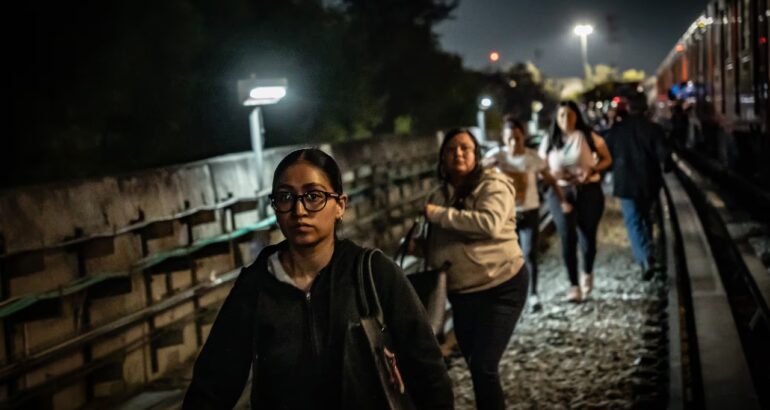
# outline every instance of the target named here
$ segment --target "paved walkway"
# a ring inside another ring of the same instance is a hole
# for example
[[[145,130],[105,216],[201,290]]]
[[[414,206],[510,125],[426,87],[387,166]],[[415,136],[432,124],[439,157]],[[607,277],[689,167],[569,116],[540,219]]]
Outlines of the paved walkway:
[[[541,256],[539,293],[544,309],[537,313],[524,313],[518,324],[500,367],[503,386],[509,409],[626,408],[657,408],[663,396],[660,392],[665,365],[665,331],[662,327],[663,289],[661,282],[643,282],[638,267],[633,260],[617,200],[608,197],[607,206],[599,230],[599,249],[596,262],[594,290],[590,298],[580,305],[573,305],[562,301],[568,284],[567,276],[560,257],[560,246],[556,234],[544,238],[547,248]],[[450,362],[450,374],[454,382],[457,409],[475,409],[469,372],[461,356],[454,354]]]

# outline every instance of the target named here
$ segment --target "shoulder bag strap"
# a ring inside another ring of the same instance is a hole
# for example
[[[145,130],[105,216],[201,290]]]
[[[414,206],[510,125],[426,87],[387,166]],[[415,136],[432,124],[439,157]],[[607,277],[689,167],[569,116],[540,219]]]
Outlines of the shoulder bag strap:
[[[373,254],[377,252],[382,252],[378,249],[365,249],[359,257],[359,262],[357,268],[357,285],[358,289],[357,293],[361,317],[368,317],[373,316],[384,329],[384,318],[379,300],[378,293],[373,278],[371,263]]]

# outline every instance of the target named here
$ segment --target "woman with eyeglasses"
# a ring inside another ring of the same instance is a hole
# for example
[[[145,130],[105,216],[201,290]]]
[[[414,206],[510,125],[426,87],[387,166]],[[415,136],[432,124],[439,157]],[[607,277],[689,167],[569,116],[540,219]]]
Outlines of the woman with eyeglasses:
[[[182,408],[232,408],[238,400],[252,369],[251,403],[253,407],[276,409],[328,408],[373,409],[388,408],[378,383],[376,369],[371,364],[371,371],[364,371],[351,360],[370,346],[351,346],[347,341],[354,323],[359,319],[356,276],[357,260],[364,250],[350,241],[336,238],[335,228],[344,215],[347,197],[343,192],[340,170],[332,157],[318,149],[302,149],[290,154],[279,163],[274,175],[271,202],[276,214],[278,225],[287,240],[263,249],[253,264],[243,270],[220,310],[206,342],[195,364],[193,377]],[[372,258],[372,274],[386,324],[393,339],[397,372],[393,376],[395,382],[410,395],[417,408],[448,409],[453,407],[451,384],[439,347],[426,318],[426,313],[400,268],[379,252]]]
[[[438,267],[448,261],[452,264],[447,271],[447,289],[452,308],[454,331],[460,349],[467,363],[471,374],[477,409],[505,409],[505,402],[500,380],[498,366],[526,302],[528,283],[528,272],[517,240],[515,189],[512,180],[495,168],[485,170],[481,164],[481,148],[474,136],[467,130],[458,129],[447,132],[439,151],[438,175],[441,186],[430,196],[425,207],[425,217],[431,223],[424,244],[430,266]]]
[[[597,230],[604,208],[604,195],[601,188],[601,173],[611,167],[612,159],[604,139],[594,132],[586,123],[577,104],[571,100],[560,103],[550,135],[542,140],[538,154],[547,162],[550,172],[556,179],[572,209],[569,213],[562,208],[560,199],[551,189],[545,198],[560,237],[562,252],[570,283],[566,298],[568,302],[579,303],[593,290],[593,267],[597,249]],[[581,249],[582,270],[578,278],[577,244]]]

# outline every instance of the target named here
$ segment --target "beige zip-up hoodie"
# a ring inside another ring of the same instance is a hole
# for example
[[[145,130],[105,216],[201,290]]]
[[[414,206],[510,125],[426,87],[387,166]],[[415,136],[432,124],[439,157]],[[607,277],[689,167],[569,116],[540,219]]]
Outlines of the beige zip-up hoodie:
[[[431,227],[427,243],[429,263],[436,268],[448,260],[452,264],[447,274],[448,281],[447,285],[450,292],[469,293],[492,288],[508,280],[517,274],[524,263],[522,252],[519,246],[516,228],[515,190],[511,179],[496,169],[490,169],[485,171],[479,184],[464,201],[464,210],[459,210],[450,206],[454,201],[454,191],[451,186],[447,186],[447,190],[439,189],[430,196],[428,202],[440,206],[430,217]]]

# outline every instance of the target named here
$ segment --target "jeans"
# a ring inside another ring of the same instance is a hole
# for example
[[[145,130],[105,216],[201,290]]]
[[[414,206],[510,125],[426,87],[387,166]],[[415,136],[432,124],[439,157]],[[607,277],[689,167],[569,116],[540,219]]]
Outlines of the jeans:
[[[639,264],[646,267],[653,256],[652,225],[650,218],[650,213],[653,202],[652,198],[650,199],[620,198],[620,202],[624,221],[628,234],[634,257]]]
[[[525,305],[528,285],[528,273],[525,265],[519,272],[511,279],[491,289],[466,294],[452,293],[448,294],[452,307],[454,329],[458,344],[471,372],[477,409],[481,410],[506,408],[499,375],[499,363]]]
[[[539,221],[540,219],[539,210],[538,208],[517,213],[517,224],[516,226],[520,247],[525,258],[526,265],[530,275],[530,294],[537,294],[538,265],[537,260],[539,229]]]
[[[579,243],[583,268],[583,272],[590,274],[593,272],[593,267],[597,250],[597,230],[604,208],[604,195],[599,183],[590,183],[582,185],[562,187],[566,200],[573,205],[573,210],[568,215],[563,212],[558,198],[552,189],[548,192],[547,199],[548,207],[559,234],[562,248],[562,255],[566,266],[569,279],[572,286],[578,286],[577,248]]]

